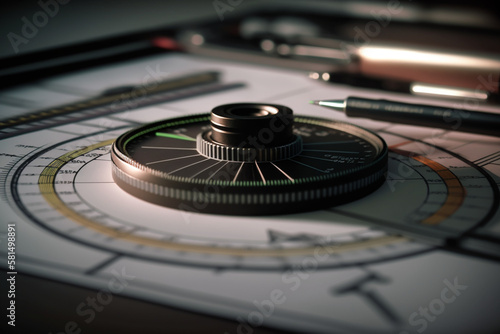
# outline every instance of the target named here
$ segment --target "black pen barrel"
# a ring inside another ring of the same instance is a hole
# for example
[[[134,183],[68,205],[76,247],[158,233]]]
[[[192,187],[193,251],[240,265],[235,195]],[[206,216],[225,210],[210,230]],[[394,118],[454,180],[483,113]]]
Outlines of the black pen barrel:
[[[496,136],[500,136],[500,114],[459,109],[422,105],[395,102],[381,99],[375,100],[353,97],[348,97],[345,102],[345,112],[347,116],[369,118],[375,120],[391,122],[412,125],[439,128],[449,130],[482,134]]]

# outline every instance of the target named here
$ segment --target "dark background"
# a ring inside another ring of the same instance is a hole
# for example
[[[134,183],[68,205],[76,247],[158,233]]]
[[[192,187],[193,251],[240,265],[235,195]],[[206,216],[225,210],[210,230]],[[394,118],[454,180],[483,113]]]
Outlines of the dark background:
[[[67,4],[59,5],[58,13],[49,19],[45,25],[39,28],[35,36],[29,39],[28,43],[19,45],[17,54],[14,50],[8,37],[9,32],[22,36],[23,16],[33,23],[33,16],[42,9],[39,3],[51,3],[58,0],[8,1],[8,6],[4,3],[0,13],[0,59],[17,55],[104,38],[118,36],[140,31],[172,26],[188,22],[219,21],[219,16],[214,7],[214,1],[225,3],[239,3],[232,11],[228,11],[223,15],[228,19],[260,7],[265,10],[274,9],[279,12],[295,7],[302,8],[324,7],[329,6],[330,10],[345,10],[345,5],[360,4],[352,9],[355,15],[369,14],[370,6],[377,3],[384,5],[396,0],[377,1],[327,0],[304,1],[299,0],[179,0],[145,0],[141,1],[121,0],[66,0]],[[420,16],[405,16],[416,24],[422,23],[422,18],[439,23],[449,21],[465,24],[464,33],[471,25],[488,26],[495,24],[498,29],[499,8],[496,2],[490,1],[443,0],[439,1],[425,0],[400,0],[401,5],[407,8],[415,8]],[[450,8],[460,9],[460,13],[446,15]],[[427,14],[430,8],[434,10],[432,15]],[[478,17],[478,12],[484,17]]]

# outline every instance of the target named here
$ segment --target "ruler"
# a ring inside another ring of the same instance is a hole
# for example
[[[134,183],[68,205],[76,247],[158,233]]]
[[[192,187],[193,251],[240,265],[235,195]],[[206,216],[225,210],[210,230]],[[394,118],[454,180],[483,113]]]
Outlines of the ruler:
[[[172,79],[145,85],[119,87],[107,90],[104,94],[74,103],[49,108],[10,118],[0,121],[0,139],[3,139],[43,129],[121,112],[155,104],[192,97],[232,89],[243,87],[244,83],[220,83],[220,73],[216,71],[208,71],[188,75]]]

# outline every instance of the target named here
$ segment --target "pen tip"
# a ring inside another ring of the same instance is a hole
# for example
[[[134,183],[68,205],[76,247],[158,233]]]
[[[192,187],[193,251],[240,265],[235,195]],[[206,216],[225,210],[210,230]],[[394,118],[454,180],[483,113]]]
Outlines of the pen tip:
[[[311,100],[310,99],[309,104],[319,105],[320,101]]]

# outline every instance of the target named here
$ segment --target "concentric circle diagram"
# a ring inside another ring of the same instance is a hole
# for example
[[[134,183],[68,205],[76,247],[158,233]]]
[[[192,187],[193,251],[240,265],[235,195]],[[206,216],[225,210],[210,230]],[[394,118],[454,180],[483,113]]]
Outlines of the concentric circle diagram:
[[[315,259],[318,266],[328,268],[383,261],[427,251],[429,247],[404,237],[406,230],[422,232],[437,231],[445,236],[459,235],[486,223],[497,210],[498,195],[493,181],[480,167],[446,150],[422,141],[417,141],[391,133],[379,133],[389,145],[389,163],[387,177],[382,186],[362,199],[308,214],[307,222],[301,214],[260,217],[221,216],[207,223],[205,214],[168,208],[140,200],[119,188],[112,179],[110,151],[114,138],[130,129],[120,128],[94,135],[88,135],[66,141],[39,151],[30,156],[15,173],[11,191],[21,210],[40,226],[64,238],[93,247],[145,259],[194,266],[280,270],[287,267],[299,265],[308,259]],[[177,142],[181,145],[196,144],[187,139],[182,123],[171,129],[173,135],[162,137],[171,144]],[[332,154],[326,149],[304,162],[316,170],[322,168],[320,157],[326,158]],[[308,131],[306,127],[294,131]]]

